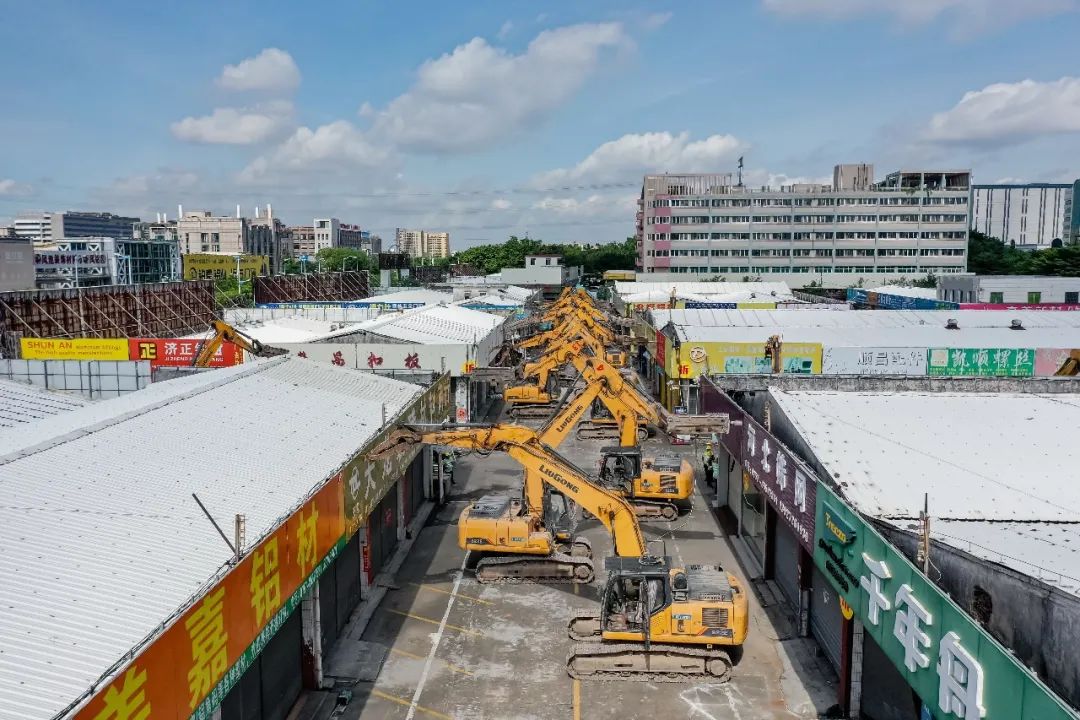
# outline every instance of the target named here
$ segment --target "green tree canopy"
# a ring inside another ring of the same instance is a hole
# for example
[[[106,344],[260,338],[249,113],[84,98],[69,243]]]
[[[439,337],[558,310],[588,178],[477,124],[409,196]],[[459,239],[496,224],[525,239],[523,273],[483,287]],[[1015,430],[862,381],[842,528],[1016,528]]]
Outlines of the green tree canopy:
[[[631,270],[635,268],[636,245],[634,237],[629,237],[622,242],[606,244],[587,249],[571,244],[546,243],[541,240],[511,236],[505,243],[481,245],[455,253],[451,261],[455,264],[469,264],[475,266],[485,273],[495,273],[503,268],[523,267],[527,255],[544,253],[562,255],[567,266],[581,266],[587,274],[619,269]]]

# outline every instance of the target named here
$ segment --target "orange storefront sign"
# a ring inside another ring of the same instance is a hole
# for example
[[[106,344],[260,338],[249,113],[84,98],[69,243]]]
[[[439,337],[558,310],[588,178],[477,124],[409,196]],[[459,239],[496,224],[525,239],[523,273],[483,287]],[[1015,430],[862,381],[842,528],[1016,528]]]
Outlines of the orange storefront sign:
[[[103,686],[77,715],[77,720],[142,720],[207,718],[294,610],[344,544],[344,513],[342,480],[339,474],[252,551],[215,586],[177,620],[108,685]]]

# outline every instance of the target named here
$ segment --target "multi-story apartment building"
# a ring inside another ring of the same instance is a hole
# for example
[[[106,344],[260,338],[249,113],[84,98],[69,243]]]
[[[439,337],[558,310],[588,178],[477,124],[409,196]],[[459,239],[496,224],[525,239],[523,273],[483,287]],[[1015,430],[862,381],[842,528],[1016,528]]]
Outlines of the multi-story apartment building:
[[[433,232],[396,228],[396,244],[398,252],[407,254],[411,257],[436,258],[447,258],[450,254],[450,237],[448,232]]]
[[[338,247],[340,243],[340,230],[341,224],[339,219],[333,218],[317,219],[313,220],[313,226],[315,234],[316,248],[316,253],[318,249]]]
[[[118,239],[132,237],[132,228],[134,224],[140,222],[139,218],[114,215],[107,212],[80,212],[70,211],[62,213],[56,212],[35,211],[20,214],[15,221],[16,234],[39,242],[54,241],[65,238],[84,237],[110,237]]]
[[[177,222],[177,232],[183,254],[208,252],[240,254],[244,252],[244,241],[247,234],[247,220],[241,217],[215,216],[209,211],[191,211],[181,215]]]
[[[972,218],[972,229],[1025,249],[1048,248],[1056,238],[1068,242],[1075,230],[1072,226],[1073,184],[1055,184],[1035,183],[1027,184],[973,185]]]
[[[287,227],[272,214],[268,205],[266,214],[257,213],[255,218],[226,216],[215,216],[209,211],[199,211],[183,213],[177,223],[176,228],[182,254],[207,253],[266,255],[269,259],[270,273],[277,274],[281,273],[283,259],[291,244]]]
[[[651,175],[645,176],[637,216],[638,271],[649,274],[679,274],[684,280],[752,276],[804,285],[814,280],[826,286],[845,287],[862,279],[873,282],[903,276],[963,272],[966,268],[966,251],[970,221],[970,171],[900,170],[874,184],[871,165],[842,165],[835,167],[833,183],[750,188],[733,184],[730,174]]]
[[[314,227],[310,226],[291,226],[287,229],[291,237],[291,257],[297,259],[307,256],[315,256],[317,249],[315,231]]]

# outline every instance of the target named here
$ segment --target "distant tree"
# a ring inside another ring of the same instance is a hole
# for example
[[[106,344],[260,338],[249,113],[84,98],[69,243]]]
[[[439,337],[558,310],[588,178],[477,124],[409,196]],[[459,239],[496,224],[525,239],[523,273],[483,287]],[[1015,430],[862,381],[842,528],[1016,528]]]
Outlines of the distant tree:
[[[919,278],[911,281],[911,286],[918,288],[927,288],[932,289],[937,287],[938,279],[934,274],[930,273],[923,278]]]
[[[524,267],[525,256],[535,254],[557,254],[562,256],[566,266],[581,266],[586,274],[601,273],[607,270],[625,269],[634,270],[636,258],[636,241],[632,236],[622,242],[605,244],[586,250],[575,244],[549,244],[537,239],[512,236],[505,243],[481,245],[454,253],[450,264],[472,265],[484,273],[495,273],[503,268]]]

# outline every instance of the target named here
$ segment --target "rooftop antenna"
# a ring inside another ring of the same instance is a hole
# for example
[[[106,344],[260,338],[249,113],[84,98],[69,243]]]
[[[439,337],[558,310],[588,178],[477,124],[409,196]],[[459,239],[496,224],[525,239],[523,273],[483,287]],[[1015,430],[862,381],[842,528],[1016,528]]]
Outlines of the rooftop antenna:
[[[738,180],[737,187],[743,188],[743,179],[744,157],[740,156],[738,160]]]

